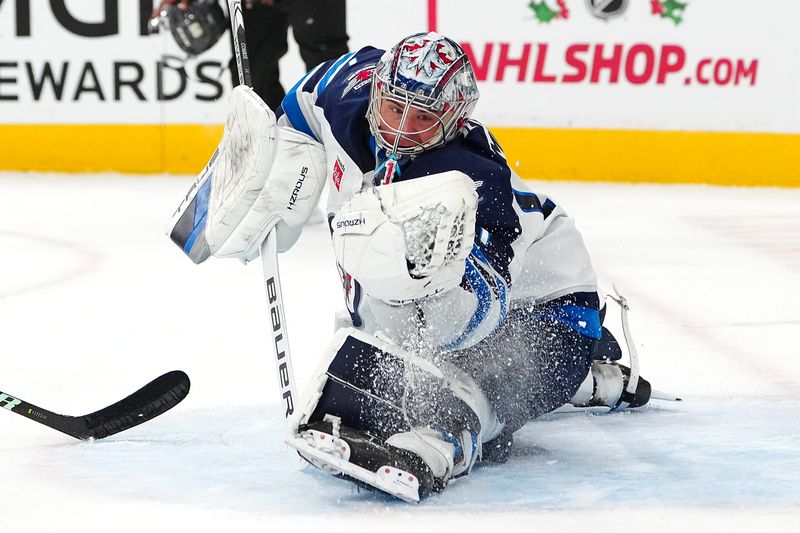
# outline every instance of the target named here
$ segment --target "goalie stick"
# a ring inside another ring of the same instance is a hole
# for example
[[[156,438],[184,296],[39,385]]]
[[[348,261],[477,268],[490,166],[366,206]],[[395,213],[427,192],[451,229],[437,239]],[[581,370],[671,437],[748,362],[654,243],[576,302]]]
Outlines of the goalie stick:
[[[297,395],[291,360],[290,350],[278,267],[276,229],[273,227],[260,247],[260,253],[262,261],[263,280],[269,306],[270,322],[275,359],[277,367],[281,398],[285,409],[284,415],[287,419],[294,411],[294,402]],[[229,10],[236,62],[240,83],[252,87],[241,4],[241,0],[229,0]]]
[[[80,440],[101,439],[129,429],[148,421],[164,413],[178,404],[187,396],[190,388],[190,380],[184,372],[176,370],[162,375],[127,397],[98,411],[83,416],[73,416],[57,414],[0,391],[0,407],[25,417]]]
[[[167,232],[172,241],[176,243],[195,264],[203,263],[211,255],[208,243],[205,238],[205,230],[213,179],[217,164],[223,155],[221,148],[217,148],[208,163],[199,175],[173,215]],[[276,239],[274,227],[262,243],[260,251],[262,259],[263,280],[269,306],[270,324],[280,387],[281,400],[285,407],[285,415],[287,419],[294,411],[294,404],[297,394],[292,368],[278,267]],[[241,85],[251,86],[249,59],[246,46],[241,0],[229,0],[228,5],[237,68]]]

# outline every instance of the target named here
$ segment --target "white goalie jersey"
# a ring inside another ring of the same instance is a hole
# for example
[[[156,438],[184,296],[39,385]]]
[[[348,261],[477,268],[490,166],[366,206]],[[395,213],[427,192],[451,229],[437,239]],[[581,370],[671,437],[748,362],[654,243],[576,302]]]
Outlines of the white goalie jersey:
[[[328,188],[327,207],[329,224],[334,220],[344,203],[366,190],[457,170],[471,179],[477,196],[470,246],[458,260],[459,274],[452,287],[420,298],[394,299],[376,295],[339,264],[351,324],[372,333],[379,331],[400,344],[418,336],[420,330],[427,332],[431,345],[448,350],[464,349],[484,339],[501,324],[509,311],[516,307],[543,303],[571,293],[597,293],[597,284],[590,258],[575,224],[558,204],[546,196],[532,192],[510,168],[498,144],[486,128],[473,120],[463,125],[457,138],[440,148],[429,150],[417,155],[391,159],[374,141],[366,118],[372,72],[384,51],[368,47],[323,64],[310,72],[289,91],[277,113],[279,125],[289,126],[310,136],[324,145]],[[599,331],[585,331],[577,319],[573,328],[591,336],[599,335]]]

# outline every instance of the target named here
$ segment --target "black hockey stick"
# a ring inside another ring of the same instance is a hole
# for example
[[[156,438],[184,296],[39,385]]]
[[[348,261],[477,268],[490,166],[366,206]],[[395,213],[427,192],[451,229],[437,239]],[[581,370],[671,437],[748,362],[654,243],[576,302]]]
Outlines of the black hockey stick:
[[[162,375],[127,397],[94,413],[81,416],[62,415],[46,410],[0,391],[0,407],[21,415],[80,440],[101,439],[126,430],[148,421],[162,414],[178,404],[187,396],[190,388],[190,380],[184,372],[175,370]]]
[[[234,52],[238,74],[239,83],[247,86],[252,87],[249,59],[246,43],[245,30],[241,4],[241,0],[229,0],[228,4],[232,35],[234,46]]]

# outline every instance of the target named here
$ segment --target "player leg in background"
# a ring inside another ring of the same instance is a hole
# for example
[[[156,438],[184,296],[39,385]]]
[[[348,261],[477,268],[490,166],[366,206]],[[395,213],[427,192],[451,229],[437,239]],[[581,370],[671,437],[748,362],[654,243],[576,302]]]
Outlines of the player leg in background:
[[[292,0],[289,12],[289,20],[295,40],[298,44],[301,56],[306,66],[309,71],[317,65],[331,59],[335,59],[348,52],[348,37],[346,29],[346,0]]]
[[[273,110],[279,106],[285,95],[285,91],[280,83],[279,60],[288,51],[287,38],[288,32],[289,16],[281,1],[272,6],[256,2],[249,8],[243,9],[243,14],[253,89],[260,98]],[[229,63],[233,86],[238,85],[239,76],[234,56]]]
[[[630,373],[629,369],[615,362],[621,355],[618,344],[609,331],[601,326],[605,314],[595,293],[574,293],[539,305],[519,306],[511,311],[502,326],[487,339],[473,348],[457,353],[453,362],[477,380],[495,409],[499,420],[506,424],[501,434],[483,445],[483,461],[504,462],[510,453],[514,433],[528,422],[569,403],[581,407],[604,406],[614,408],[618,406]],[[626,397],[632,408],[646,404],[650,396],[650,384],[641,377],[634,397]]]
[[[335,59],[348,52],[348,36],[346,30],[346,0],[292,0],[287,4],[289,23],[292,27],[293,36],[298,45],[301,56],[307,71],[326,61]],[[328,194],[323,194],[319,204],[308,223],[315,224],[326,222],[325,198]]]
[[[503,433],[483,446],[483,460],[503,463],[508,457],[513,439],[512,434],[528,422],[569,402],[584,380],[596,355],[600,327],[599,300],[594,293],[574,293],[543,304],[518,306],[510,311],[503,325],[489,337],[472,348],[454,353],[453,363],[463,369],[478,382],[494,408],[500,421],[506,423]]]

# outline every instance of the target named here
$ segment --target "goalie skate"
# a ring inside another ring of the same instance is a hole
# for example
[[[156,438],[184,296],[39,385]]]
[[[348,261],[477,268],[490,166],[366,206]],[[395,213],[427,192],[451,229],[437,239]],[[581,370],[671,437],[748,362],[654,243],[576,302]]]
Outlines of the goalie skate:
[[[301,429],[298,435],[286,441],[288,445],[298,451],[301,457],[317,468],[336,477],[350,481],[369,490],[375,490],[410,503],[416,503],[431,491],[433,484],[433,476],[421,460],[412,456],[409,452],[381,444],[363,433],[329,423],[316,423]],[[421,478],[413,471],[420,472]]]

